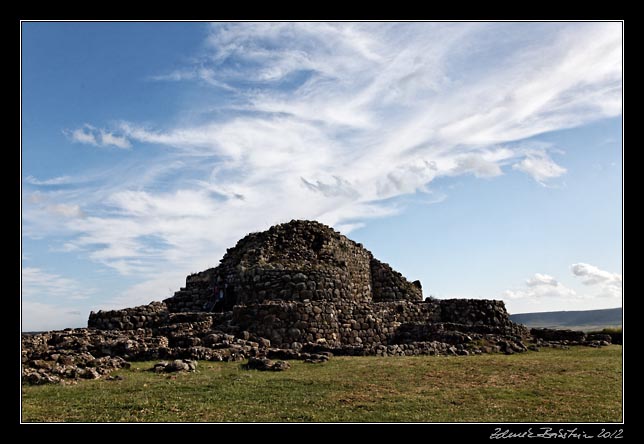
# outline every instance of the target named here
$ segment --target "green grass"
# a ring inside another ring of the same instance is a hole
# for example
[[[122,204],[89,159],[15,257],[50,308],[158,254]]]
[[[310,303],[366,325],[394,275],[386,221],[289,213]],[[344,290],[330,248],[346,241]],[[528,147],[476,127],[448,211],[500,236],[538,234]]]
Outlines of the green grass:
[[[622,347],[614,346],[600,348],[575,347],[568,350],[545,349],[541,351],[513,355],[389,357],[336,357],[324,364],[307,364],[292,360],[290,370],[283,372],[263,372],[242,370],[239,363],[199,362],[198,372],[190,374],[163,375],[146,371],[153,363],[134,363],[131,369],[116,372],[125,378],[121,381],[82,381],[74,385],[22,386],[22,415],[25,422],[75,421],[90,422],[169,422],[256,422],[371,422],[572,422],[618,422],[622,420],[621,363]]]

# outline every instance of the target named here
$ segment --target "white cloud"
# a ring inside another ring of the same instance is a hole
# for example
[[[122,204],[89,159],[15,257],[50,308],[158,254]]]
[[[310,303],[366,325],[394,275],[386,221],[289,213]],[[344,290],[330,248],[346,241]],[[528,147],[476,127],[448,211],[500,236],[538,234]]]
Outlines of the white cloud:
[[[97,309],[108,310],[147,304],[153,301],[160,301],[172,296],[185,281],[187,273],[182,271],[173,271],[143,281],[134,285],[97,307]],[[190,270],[193,272],[198,270]]]
[[[40,180],[32,176],[27,176],[24,181],[32,185],[41,186],[60,185],[69,184],[73,179],[69,176],[60,176],[49,179],[44,180]]]
[[[64,131],[65,134],[74,142],[92,145],[94,146],[105,147],[114,146],[123,149],[131,148],[131,143],[125,137],[103,129],[98,129],[91,125],[86,124],[83,127],[75,129],[71,131]]]
[[[553,277],[546,274],[537,273],[530,279],[526,280],[526,284],[528,287],[547,286],[551,286],[555,287],[559,284],[557,280]]]
[[[166,126],[131,122],[120,123],[109,131],[88,125],[67,133],[74,142],[123,148],[138,142],[165,146],[144,158],[111,166],[78,188],[34,195],[40,200],[23,214],[32,235],[63,229],[74,235],[65,248],[86,250],[92,259],[126,274],[142,275],[151,294],[155,278],[160,292],[165,292],[164,271],[190,272],[214,265],[228,247],[245,234],[296,218],[315,219],[350,231],[369,219],[398,213],[403,206],[397,198],[419,192],[430,196],[435,178],[468,174],[486,178],[500,175],[508,166],[524,172],[543,184],[566,173],[550,156],[552,149],[541,147],[527,149],[516,142],[547,132],[583,124],[621,113],[621,24],[599,23],[546,24],[426,23],[218,23],[211,26],[203,54],[194,63],[151,79],[171,81],[196,81],[229,90],[213,103],[190,103],[190,109],[205,109],[204,113]],[[516,291],[573,296],[574,292],[560,283],[539,285]],[[63,220],[45,224],[43,215],[53,212]]]
[[[72,306],[63,306],[31,301],[22,301],[21,305],[22,319],[22,331],[35,331],[60,330],[65,328],[86,326],[87,318],[89,313],[84,313],[80,311]]]
[[[47,211],[55,215],[63,216],[67,218],[72,218],[83,217],[83,213],[79,206],[80,205],[66,204],[53,204],[51,205],[47,205],[45,208]]]
[[[99,145],[96,135],[93,132],[94,127],[84,126],[86,127],[76,129],[68,133],[71,140],[75,142],[97,146]]]
[[[38,239],[47,236],[69,235],[78,232],[74,227],[74,221],[86,216],[79,203],[88,204],[88,198],[93,197],[92,192],[85,188],[66,187],[62,189],[30,192],[28,186],[23,189],[24,196],[22,202],[22,236]]]
[[[39,204],[45,201],[46,199],[44,195],[41,192],[37,191],[35,192],[27,195],[26,197],[26,201],[33,204]]]
[[[534,151],[527,154],[525,158],[513,165],[513,168],[526,173],[533,177],[538,183],[545,184],[550,179],[558,177],[566,173],[566,169],[556,164],[545,151],[537,152]]]
[[[535,301],[545,297],[566,300],[578,298],[583,298],[587,300],[601,298],[622,298],[622,275],[602,270],[595,266],[584,263],[571,264],[570,269],[573,275],[582,279],[582,283],[596,291],[584,291],[580,293],[564,285],[552,276],[546,274],[538,273],[525,281],[526,287],[507,290],[503,293],[504,297],[516,300],[531,300]]]
[[[456,159],[457,168],[453,171],[458,174],[463,173],[471,173],[478,177],[484,178],[487,177],[493,177],[501,175],[502,171],[500,165],[494,161],[490,161],[479,155],[473,154],[469,154]]]
[[[572,265],[571,266],[571,271],[576,276],[584,278],[583,282],[585,285],[606,284],[611,284],[622,285],[622,277],[619,273],[614,273],[599,269],[598,267],[584,263],[577,263]]]
[[[571,265],[571,272],[577,277],[582,278],[582,283],[587,286],[597,287],[598,293],[595,295],[599,297],[622,298],[622,276],[621,274],[609,272],[592,265],[584,263],[578,263]]]
[[[359,229],[365,226],[365,224],[363,223],[347,223],[343,224],[337,224],[334,228],[346,235],[350,233],[355,230]]]
[[[526,288],[507,290],[503,293],[503,296],[512,299],[540,299],[545,298],[568,299],[577,297],[577,293],[572,289],[567,287],[553,277],[547,274],[535,273],[534,276],[526,280]]]
[[[47,272],[37,267],[22,267],[22,298],[28,300],[36,298],[45,298],[58,301],[65,300],[73,300],[86,299],[95,292],[95,289],[86,287],[74,279],[69,278],[56,274]]]
[[[211,69],[197,67],[193,69],[181,69],[173,71],[169,73],[149,77],[150,80],[157,81],[172,81],[176,82],[190,80],[198,80],[203,82],[210,86],[218,87],[230,91],[236,90],[223,82],[216,80],[214,71]]]
[[[131,143],[124,137],[116,135],[113,133],[108,132],[104,130],[100,130],[100,141],[101,146],[115,146],[119,148],[125,149],[131,147]]]

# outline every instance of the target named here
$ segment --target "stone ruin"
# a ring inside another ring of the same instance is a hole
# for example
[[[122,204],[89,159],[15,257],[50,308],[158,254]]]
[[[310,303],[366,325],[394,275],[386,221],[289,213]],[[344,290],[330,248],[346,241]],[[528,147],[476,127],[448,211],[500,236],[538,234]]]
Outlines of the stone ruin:
[[[249,234],[227,251],[218,266],[187,277],[185,286],[165,301],[127,309],[90,313],[87,327],[22,336],[23,379],[30,383],[62,382],[82,378],[94,379],[108,374],[115,369],[129,366],[128,361],[174,359],[174,364],[158,364],[155,368],[190,367],[197,360],[226,361],[248,360],[247,368],[282,370],[289,367],[280,361],[273,363],[270,359],[299,359],[313,363],[323,362],[333,355],[375,356],[432,355],[464,355],[499,352],[509,354],[544,345],[564,346],[588,341],[581,337],[551,338],[547,332],[532,333],[524,326],[511,322],[502,301],[471,299],[423,299],[420,281],[411,282],[362,246],[319,222],[294,220],[262,232]],[[606,343],[605,338],[595,338],[593,342]]]

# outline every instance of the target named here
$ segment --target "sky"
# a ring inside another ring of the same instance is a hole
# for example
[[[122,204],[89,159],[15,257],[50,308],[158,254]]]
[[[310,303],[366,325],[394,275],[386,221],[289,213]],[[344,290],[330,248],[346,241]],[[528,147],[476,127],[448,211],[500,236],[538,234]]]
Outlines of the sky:
[[[22,329],[29,331],[85,326],[90,310],[122,308],[165,299],[185,284],[185,275],[216,266],[226,250],[246,234],[294,219],[314,219],[340,230],[412,280],[420,279],[426,297],[503,299],[510,313],[607,308],[622,306],[623,153],[622,130],[622,24],[618,22],[423,22],[419,23],[275,22],[233,23],[179,22],[23,22],[21,28],[22,166]]]

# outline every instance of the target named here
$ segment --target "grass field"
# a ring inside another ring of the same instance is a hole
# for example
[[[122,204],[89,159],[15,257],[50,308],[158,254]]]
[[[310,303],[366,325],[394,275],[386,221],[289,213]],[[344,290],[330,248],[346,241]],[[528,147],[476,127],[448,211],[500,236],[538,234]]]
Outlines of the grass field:
[[[474,422],[617,422],[622,420],[621,346],[598,348],[579,347],[563,350],[544,349],[540,351],[513,355],[388,357],[336,357],[324,364],[308,364],[291,360],[292,368],[284,372],[263,372],[242,370],[239,363],[200,362],[197,373],[169,375],[146,371],[153,363],[134,363],[131,369],[116,372],[125,378],[120,381],[81,381],[76,385],[22,386],[22,413],[24,422],[222,422]]]

